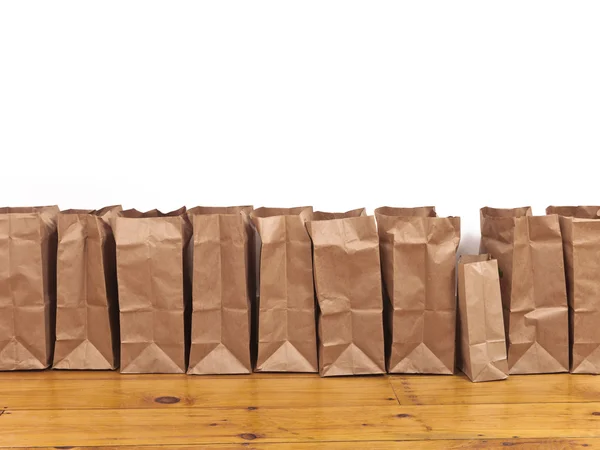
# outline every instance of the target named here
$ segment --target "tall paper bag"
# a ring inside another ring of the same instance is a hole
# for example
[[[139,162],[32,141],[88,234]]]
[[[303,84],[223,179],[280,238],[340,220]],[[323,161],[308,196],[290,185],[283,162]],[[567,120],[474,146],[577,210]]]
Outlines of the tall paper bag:
[[[388,325],[388,373],[399,373],[453,374],[455,367],[456,293],[456,253],[460,238],[460,217],[437,217],[434,207],[406,208],[381,207],[375,210],[380,238],[382,271],[386,297],[386,314]]]
[[[546,209],[547,214],[558,214],[559,218],[563,243],[568,300],[569,306],[571,359],[570,364],[570,372],[576,373],[600,374],[600,314],[600,227],[599,206],[590,206],[564,207],[551,206]]]
[[[55,333],[56,283],[56,248],[57,244],[56,219],[59,210],[57,206],[37,207],[0,208],[0,370],[29,370],[46,368],[51,364]]]
[[[68,210],[60,212],[58,219],[57,288],[56,342],[53,367],[58,369],[100,370],[117,368],[119,361],[119,337],[115,242],[112,227],[118,213],[122,210],[121,206],[110,206],[96,211],[86,210]]]
[[[296,208],[258,208],[252,212],[251,217],[258,234],[258,262],[259,288],[258,317],[258,342],[256,372],[318,372],[312,257],[311,242],[304,223],[312,217],[312,207],[298,207]]]
[[[313,243],[314,279],[319,308],[319,367],[321,376],[377,374],[385,373],[385,361],[383,323],[383,307],[380,260],[378,236],[374,217],[365,215],[364,209],[341,213],[315,213],[313,218],[320,219],[308,222],[307,227]]]
[[[458,365],[460,369],[474,382],[501,380],[506,379],[508,375],[508,368],[503,313],[497,260],[492,260],[490,255],[464,255],[459,259],[458,272],[458,307],[460,346]]]
[[[121,373],[185,373],[188,356],[191,304],[189,294],[189,277],[187,273],[187,247],[191,234],[191,227],[184,208],[166,214],[154,209],[145,213],[134,210],[123,211],[116,221],[117,268],[120,315],[121,353]]]
[[[531,208],[499,209],[486,207],[481,209],[481,252],[488,252],[497,260],[501,276],[500,280],[504,312],[504,319],[507,330],[507,355],[510,374],[526,374],[566,372],[569,366],[568,316],[562,242],[558,216],[531,216]]]
[[[252,231],[249,221],[249,215],[252,210],[252,206],[238,207],[198,207],[190,209],[188,213],[193,225],[193,240],[190,248],[193,254],[192,275],[192,331],[188,374],[246,374],[252,371],[250,351],[251,300],[254,294],[253,276],[251,263]]]

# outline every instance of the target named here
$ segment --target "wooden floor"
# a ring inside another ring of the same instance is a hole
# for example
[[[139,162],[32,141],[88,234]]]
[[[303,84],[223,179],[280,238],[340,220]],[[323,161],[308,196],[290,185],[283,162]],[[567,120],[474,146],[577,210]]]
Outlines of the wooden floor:
[[[0,373],[0,447],[93,447],[161,449],[178,448],[293,450],[340,449],[445,449],[538,448],[543,449],[600,448],[600,378],[592,376],[559,375],[522,376],[499,382],[472,384],[462,376],[406,376],[321,379],[317,375],[259,374],[247,376],[197,377],[173,375],[121,375],[111,372],[48,372]]]

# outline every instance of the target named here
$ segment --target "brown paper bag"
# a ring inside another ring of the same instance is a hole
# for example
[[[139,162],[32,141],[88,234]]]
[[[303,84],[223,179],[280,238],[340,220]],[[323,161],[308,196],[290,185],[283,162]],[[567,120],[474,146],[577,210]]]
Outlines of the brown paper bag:
[[[509,374],[551,373],[568,371],[569,362],[568,339],[568,317],[562,243],[559,221],[557,215],[536,217],[531,216],[531,208],[497,209],[481,208],[481,251],[492,255],[498,262],[508,349]]]
[[[57,206],[42,207],[0,208],[0,370],[27,370],[47,368],[51,364],[54,341],[54,334],[56,299],[56,248],[57,244],[56,217],[59,211]]]
[[[258,305],[258,352],[255,371],[278,372],[317,372],[317,355],[314,290],[313,279],[311,242],[304,223],[312,216],[312,207],[299,207],[297,208],[258,208],[252,212],[251,217],[258,233],[259,241],[259,289],[260,293]]]
[[[312,220],[316,221],[317,220],[341,219],[345,218],[366,216],[365,208],[357,208],[359,209],[352,210],[345,212],[331,212],[315,211],[312,215]]]
[[[453,374],[455,365],[456,291],[455,275],[456,252],[460,239],[460,217],[438,218],[434,207],[412,208],[398,208],[382,207],[375,211],[379,232],[383,278],[387,301],[385,314],[388,322],[388,372],[393,373],[412,373]]]
[[[314,280],[319,307],[319,369],[321,376],[331,376],[385,373],[385,360],[383,326],[383,305],[378,234],[374,217],[365,215],[365,210],[361,209],[339,214],[314,214],[325,219],[307,222],[307,227],[313,243]]]
[[[186,250],[191,234],[191,226],[184,208],[165,214],[155,209],[144,213],[134,210],[122,211],[116,221],[117,270],[120,314],[121,358],[121,373],[185,373],[189,338],[190,308]]]
[[[192,284],[193,309],[192,316],[192,331],[190,357],[188,374],[242,374],[251,373],[250,340],[251,297],[254,293],[254,286],[251,282],[253,274],[250,270],[250,249],[253,244],[249,216],[252,210],[252,206],[238,207],[197,207],[187,211],[193,224],[193,243],[190,247],[193,253]]]
[[[600,206],[558,207],[551,206],[546,209],[547,214],[558,214],[559,216],[563,245],[565,265],[570,324],[571,362],[570,368],[572,373],[581,373],[600,374],[600,257],[600,218],[598,214]]]
[[[118,315],[115,244],[111,223],[122,209],[121,206],[111,206],[96,211],[86,210],[63,210],[58,217],[57,291],[56,342],[53,367],[57,369],[72,369],[91,370],[114,369],[118,364],[119,339],[118,332]]]
[[[498,264],[491,256],[487,255],[462,255],[459,261],[458,270],[458,306],[460,345],[459,368],[474,382],[480,382],[506,379],[508,375],[508,369],[502,304],[500,288]]]

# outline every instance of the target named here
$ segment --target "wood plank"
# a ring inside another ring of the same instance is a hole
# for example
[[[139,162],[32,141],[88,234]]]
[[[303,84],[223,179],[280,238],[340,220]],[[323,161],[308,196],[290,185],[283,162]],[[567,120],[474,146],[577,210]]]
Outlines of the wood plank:
[[[82,380],[117,379],[126,378],[131,380],[138,379],[156,379],[191,378],[203,379],[242,378],[262,379],[285,378],[319,378],[319,374],[305,373],[257,373],[242,375],[209,375],[195,376],[183,374],[121,374],[117,371],[100,371],[56,370],[49,369],[40,371],[20,371],[0,372],[0,383],[3,381],[48,379],[65,380]]]
[[[204,449],[233,450],[322,450],[326,444],[327,450],[351,450],[355,449],[384,450],[413,450],[417,448],[421,450],[462,450],[467,449],[490,450],[504,450],[515,447],[518,449],[547,450],[584,449],[597,448],[600,444],[600,439],[592,438],[572,438],[570,439],[505,439],[483,440],[446,440],[414,441],[379,441],[311,443],[270,443],[232,444],[215,444],[196,446],[173,446],[169,445],[159,446],[133,446],[69,447],[70,450],[200,450]],[[29,447],[33,450],[56,450],[56,447]]]
[[[496,405],[459,405],[303,408],[278,409],[260,408],[256,410],[240,409],[204,409],[182,408],[175,413],[166,409],[38,410],[7,411],[0,416],[0,446],[68,446],[190,444],[235,443],[322,442],[448,439],[495,439],[590,437],[600,436],[600,403],[549,403],[542,406],[528,404]]]
[[[324,379],[318,377],[302,378],[287,378],[275,377],[270,379],[249,377],[229,377],[209,379],[194,377],[171,377],[133,379],[124,376],[108,380],[99,379],[77,380],[48,379],[22,380],[0,383],[0,406],[13,410],[26,409],[165,408],[180,408],[184,407],[207,408],[239,407],[254,408],[268,407],[272,408],[346,406],[384,406],[398,404],[393,390],[387,379],[381,377]]]
[[[569,403],[600,402],[600,378],[590,375],[549,374],[545,375],[531,375],[511,376],[507,380],[481,383],[472,383],[464,376],[394,376],[389,379],[401,404],[410,405],[488,404],[541,403]]]

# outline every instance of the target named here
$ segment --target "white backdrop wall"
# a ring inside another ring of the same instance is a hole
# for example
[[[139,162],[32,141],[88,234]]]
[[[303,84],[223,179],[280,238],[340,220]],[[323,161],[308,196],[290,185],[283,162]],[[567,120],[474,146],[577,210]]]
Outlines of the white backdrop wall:
[[[126,207],[172,209],[181,206],[247,204],[274,206],[312,205],[322,210],[345,210],[357,207],[436,205],[440,215],[460,215],[463,221],[463,250],[477,250],[480,206],[510,207],[531,204],[540,215],[548,204],[600,204],[598,156],[600,133],[600,1],[512,1],[279,1],[24,1],[0,2],[0,205],[58,204],[62,208],[98,207],[121,202]]]

